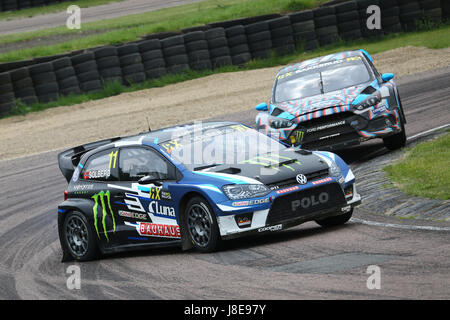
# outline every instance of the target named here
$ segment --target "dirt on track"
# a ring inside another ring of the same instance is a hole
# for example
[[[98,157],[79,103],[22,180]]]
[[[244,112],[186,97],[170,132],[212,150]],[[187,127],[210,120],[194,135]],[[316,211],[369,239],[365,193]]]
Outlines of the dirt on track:
[[[51,108],[44,111],[0,120],[0,160],[12,159],[32,154],[69,147],[105,138],[135,134],[147,130],[147,116],[153,129],[252,109],[256,104],[268,100],[275,74],[281,67],[275,67],[248,71],[219,74],[158,88],[149,89],[66,107]],[[436,50],[413,47],[404,47],[374,55],[375,65],[380,72],[393,72],[398,77],[409,74],[440,68],[450,65],[450,48]]]

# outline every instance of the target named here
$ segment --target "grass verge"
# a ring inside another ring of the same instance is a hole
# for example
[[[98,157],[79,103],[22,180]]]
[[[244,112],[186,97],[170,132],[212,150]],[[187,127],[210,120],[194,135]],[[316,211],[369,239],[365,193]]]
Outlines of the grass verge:
[[[6,62],[23,60],[50,55],[54,55],[71,51],[104,45],[124,43],[138,40],[143,36],[153,33],[169,31],[178,31],[182,29],[219,21],[268,14],[276,12],[283,13],[302,10],[315,7],[327,0],[207,0],[196,3],[157,10],[139,14],[87,23],[82,23],[81,30],[69,30],[65,26],[11,35],[0,36],[0,45],[5,45],[9,43],[19,43],[25,41],[31,41],[37,38],[43,39],[47,37],[67,35],[76,35],[78,38],[52,45],[39,45],[30,48],[28,44],[26,48],[0,54],[0,62]]]
[[[436,49],[450,46],[450,25],[444,25],[439,28],[434,30],[408,33],[392,34],[385,37],[380,40],[365,40],[350,42],[341,42],[312,51],[308,52],[304,52],[303,48],[298,48],[296,52],[292,54],[284,56],[273,55],[267,59],[250,61],[244,66],[227,66],[213,70],[197,71],[190,70],[182,74],[174,75],[167,75],[159,79],[151,80],[129,86],[124,86],[118,83],[107,83],[102,91],[94,93],[63,97],[58,100],[46,104],[40,103],[27,106],[19,102],[7,116],[20,115],[43,110],[49,108],[61,106],[68,106],[92,100],[100,99],[116,95],[127,92],[163,86],[188,80],[195,79],[218,73],[241,71],[280,66],[336,52],[354,49],[363,48],[372,54],[382,52],[404,46],[415,46]]]
[[[408,194],[427,198],[449,200],[450,198],[450,129],[446,134],[432,141],[419,144],[407,150],[406,158],[397,163],[384,168],[389,177],[398,188]]]

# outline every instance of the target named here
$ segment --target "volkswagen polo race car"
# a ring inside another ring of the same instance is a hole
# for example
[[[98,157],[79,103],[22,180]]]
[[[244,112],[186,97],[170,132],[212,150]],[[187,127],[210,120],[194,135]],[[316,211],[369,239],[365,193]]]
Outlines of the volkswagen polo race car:
[[[382,138],[386,147],[392,150],[404,147],[406,140],[404,125],[406,121],[397,87],[392,73],[381,74],[376,70],[371,57],[365,50],[360,49],[328,55],[287,66],[278,72],[274,82],[270,104],[262,103],[255,108],[260,111],[256,119],[257,128],[265,130],[266,134],[277,137],[285,143],[311,150],[335,150],[359,144],[369,139]]]
[[[110,139],[87,144],[64,151],[58,155],[59,166],[68,183],[64,201],[58,206],[58,227],[61,246],[64,253],[64,259],[91,260],[101,253],[158,246],[178,245],[185,249],[195,248],[203,252],[210,252],[218,249],[223,240],[254,234],[270,233],[313,220],[324,226],[332,226],[345,223],[350,219],[354,206],[360,203],[360,195],[356,192],[354,175],[342,159],[333,153],[325,152],[311,152],[289,147],[243,124],[232,122],[209,122],[184,125],[127,137]]]

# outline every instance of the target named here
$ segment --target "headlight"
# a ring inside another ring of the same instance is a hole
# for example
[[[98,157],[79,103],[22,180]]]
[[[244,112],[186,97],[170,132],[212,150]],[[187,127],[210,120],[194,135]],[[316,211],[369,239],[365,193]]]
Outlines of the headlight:
[[[278,129],[283,128],[287,128],[293,126],[295,123],[292,121],[286,119],[274,117],[270,117],[272,118],[269,118],[269,123],[272,128]]]
[[[358,110],[362,110],[370,107],[376,105],[381,102],[381,96],[379,92],[376,92],[375,94],[367,98],[356,106],[356,107]]]
[[[261,197],[267,195],[271,190],[263,184],[237,184],[233,185],[226,185],[222,187],[224,192],[230,200],[237,200],[241,199],[250,198]]]
[[[329,168],[329,175],[338,179],[339,178],[343,175],[342,174],[338,166],[333,162]]]

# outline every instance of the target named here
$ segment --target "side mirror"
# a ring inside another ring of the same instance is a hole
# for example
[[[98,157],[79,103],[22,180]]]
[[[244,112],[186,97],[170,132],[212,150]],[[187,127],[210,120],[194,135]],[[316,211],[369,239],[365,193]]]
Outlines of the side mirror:
[[[267,103],[262,103],[258,104],[255,108],[256,110],[261,111],[268,111],[268,107]]]
[[[162,185],[159,181],[160,179],[154,175],[148,175],[139,179],[138,182],[140,184],[149,184]]]
[[[392,73],[383,73],[381,77],[384,82],[387,82],[394,78],[394,74]]]

